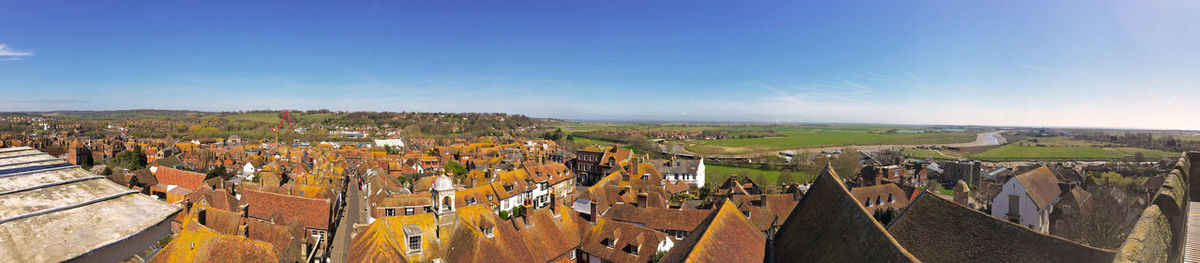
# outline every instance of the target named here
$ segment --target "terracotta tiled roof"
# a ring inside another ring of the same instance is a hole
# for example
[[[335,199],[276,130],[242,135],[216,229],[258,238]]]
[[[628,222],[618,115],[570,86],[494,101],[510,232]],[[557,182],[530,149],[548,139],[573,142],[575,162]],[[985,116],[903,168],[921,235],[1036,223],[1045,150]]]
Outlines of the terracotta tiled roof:
[[[156,166],[155,171],[153,172],[156,179],[159,184],[170,185],[175,185],[190,189],[198,189],[203,183],[205,179],[205,174],[194,172],[180,170],[162,166]]]
[[[224,235],[211,230],[189,219],[178,235],[152,258],[149,262],[277,262],[278,260],[271,244],[264,242],[251,240],[245,237],[233,235]]]
[[[1026,189],[1029,196],[1039,209],[1047,207],[1056,198],[1060,195],[1062,191],[1058,185],[1059,181],[1050,169],[1045,166],[1041,166],[1033,170],[1016,176],[1014,179],[1018,180]]]
[[[663,257],[662,262],[763,262],[766,243],[765,236],[748,221],[729,201],[725,201],[699,226],[683,240],[679,242]]]
[[[601,217],[597,219],[597,223],[588,230],[580,245],[580,250],[589,255],[595,256],[607,261],[616,262],[648,262],[657,251],[657,245],[667,239],[666,234],[650,229]],[[637,249],[639,255],[634,255],[624,250],[627,245],[631,245]]]
[[[603,217],[609,218],[614,220],[642,225],[648,228],[658,230],[669,230],[692,231],[704,221],[714,210],[697,210],[693,209],[685,210],[658,208],[639,208],[629,204],[616,204],[603,213]]]
[[[900,212],[908,205],[909,201],[908,195],[897,185],[893,183],[885,183],[885,184],[863,187],[855,187],[850,190],[855,199],[866,207],[868,211],[873,211],[877,209],[883,209],[892,208]]]
[[[242,200],[249,204],[248,209],[248,216],[264,220],[270,220],[273,216],[277,214],[285,219],[297,219],[306,227],[317,229],[328,230],[328,223],[330,212],[330,202],[327,200],[301,197],[267,192],[251,189],[245,189],[241,191]]]
[[[962,205],[940,198],[929,193],[923,193],[916,198],[908,209],[889,226],[888,230],[895,238],[902,245],[918,259],[931,262],[972,262],[979,261],[1002,262],[1112,262],[1115,252],[1091,247],[1058,237],[1038,233],[1020,225],[1001,220]]]
[[[419,214],[410,216],[384,217],[375,221],[363,232],[355,237],[351,245],[348,257],[349,262],[420,262],[429,261],[442,257],[440,242],[437,238],[437,223],[433,214]],[[421,252],[409,254],[407,250],[407,236],[406,231],[413,231],[420,232],[421,238]]]
[[[731,196],[732,200],[739,210],[746,214],[749,214],[748,219],[759,231],[767,231],[771,228],[781,226],[786,220],[797,203],[797,201],[792,194],[769,194],[765,195],[740,195]],[[764,204],[762,201],[764,196],[766,201]]]
[[[913,262],[918,261],[894,240],[887,232],[849,192],[828,164],[792,211],[787,220],[779,229],[774,239],[775,243],[770,256],[777,260],[800,259],[817,262]]]

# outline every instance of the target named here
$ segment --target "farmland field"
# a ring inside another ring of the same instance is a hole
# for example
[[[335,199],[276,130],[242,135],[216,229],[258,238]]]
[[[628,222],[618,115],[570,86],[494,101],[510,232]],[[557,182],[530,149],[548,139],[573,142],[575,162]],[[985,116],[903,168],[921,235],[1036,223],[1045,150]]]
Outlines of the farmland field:
[[[713,164],[705,164],[706,176],[705,180],[707,184],[718,184],[727,179],[730,175],[735,173],[739,175],[746,176],[753,179],[760,175],[766,179],[767,183],[755,182],[764,185],[771,185],[776,184],[781,171],[777,170],[768,170],[753,168],[746,168],[733,166]],[[801,172],[793,171],[792,174],[796,178],[796,182],[810,182],[815,179],[814,175]]]
[[[709,140],[698,140],[690,142],[686,149],[694,152],[716,154],[720,153],[731,154],[803,148],[862,145],[941,144],[970,142],[975,140],[976,132],[922,133],[886,133],[888,128],[847,126],[841,127],[831,127],[795,127],[775,128],[785,137]]]
[[[950,160],[961,159],[957,157],[948,155],[942,150],[920,149],[913,148],[911,149],[905,149],[903,154],[910,156],[914,158],[923,159]]]
[[[1047,160],[1110,160],[1127,159],[1140,152],[1144,155],[1146,160],[1155,160],[1165,157],[1178,157],[1178,153],[1130,147],[1108,147],[1090,142],[1058,137],[1048,138],[1030,138],[976,154],[970,155],[972,159],[999,161],[1008,160],[1028,160],[1032,159]]]

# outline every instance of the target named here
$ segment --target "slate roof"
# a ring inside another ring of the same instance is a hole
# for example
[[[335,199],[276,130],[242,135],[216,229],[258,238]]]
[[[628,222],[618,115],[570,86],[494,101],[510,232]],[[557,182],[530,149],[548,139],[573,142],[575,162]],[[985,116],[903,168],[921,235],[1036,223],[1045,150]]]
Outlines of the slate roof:
[[[1044,165],[1028,172],[1013,177],[1020,182],[1026,189],[1029,196],[1039,209],[1045,208],[1053,202],[1055,198],[1061,195],[1062,191],[1058,185],[1059,181],[1050,169]]]
[[[776,234],[772,257],[778,261],[801,260],[816,262],[914,262],[918,260],[902,247],[894,239],[847,190],[829,165],[821,172]]]
[[[888,228],[897,241],[920,260],[932,262],[1112,262],[1115,252],[1087,246],[1058,237],[1038,233],[1023,226],[995,218],[975,210],[941,198],[929,193],[922,193],[912,203]]]
[[[663,257],[661,262],[762,262],[764,257],[766,242],[765,236],[757,229],[728,201],[724,201],[706,220],[684,239],[679,242]]]
[[[0,148],[0,262],[58,262],[76,259],[103,247],[125,241],[173,218],[181,209],[111,182],[104,177],[83,170],[62,160],[29,147]]]

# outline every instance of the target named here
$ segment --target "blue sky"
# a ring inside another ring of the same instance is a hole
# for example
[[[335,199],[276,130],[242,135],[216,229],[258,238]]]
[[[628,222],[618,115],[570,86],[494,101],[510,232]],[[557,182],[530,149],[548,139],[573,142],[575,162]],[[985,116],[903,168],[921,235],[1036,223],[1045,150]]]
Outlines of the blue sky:
[[[146,108],[202,110],[313,109],[399,111],[499,112],[584,120],[631,120],[957,124],[1200,129],[1200,118],[1186,113],[1200,112],[1200,19],[1200,1],[760,1],[746,2],[712,1],[383,1],[346,4],[328,2],[118,1],[4,1],[0,11],[0,111],[101,110]]]

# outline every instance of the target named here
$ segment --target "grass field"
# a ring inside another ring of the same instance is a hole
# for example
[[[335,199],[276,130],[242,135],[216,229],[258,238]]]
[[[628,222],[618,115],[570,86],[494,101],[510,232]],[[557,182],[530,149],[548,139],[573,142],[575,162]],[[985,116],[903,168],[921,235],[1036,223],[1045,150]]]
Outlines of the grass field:
[[[959,143],[975,141],[976,132],[930,133],[902,134],[898,133],[884,133],[888,128],[880,127],[831,126],[822,126],[818,127],[798,127],[776,128],[784,137],[740,139],[706,140],[691,141],[687,149],[693,152],[715,154],[721,153],[730,154],[769,151],[803,148],[843,146],[855,145],[924,144]]]
[[[998,161],[1011,160],[1117,160],[1131,158],[1136,153],[1141,153],[1145,156],[1145,160],[1155,160],[1165,157],[1178,157],[1178,153],[1130,147],[1106,147],[1086,141],[1082,141],[1059,137],[1029,138],[977,154],[969,155],[973,159]]]
[[[911,149],[905,149],[904,154],[908,155],[914,158],[923,159],[948,160],[953,160],[960,159],[959,157],[951,156],[946,154],[942,150],[920,149],[913,148]]]
[[[781,171],[775,170],[767,170],[752,168],[747,168],[714,164],[705,164],[706,176],[705,180],[707,184],[718,184],[724,181],[732,174],[744,175],[750,178],[756,178],[756,175],[762,175],[768,182],[765,184],[772,185],[776,184]],[[791,172],[796,178],[796,182],[810,182],[815,179],[814,175],[801,172]],[[756,182],[762,184],[761,182]]]

